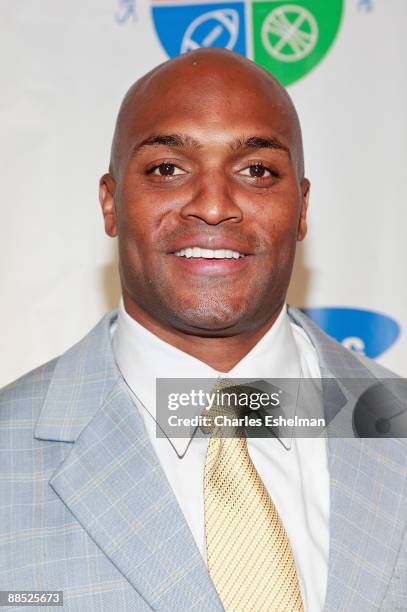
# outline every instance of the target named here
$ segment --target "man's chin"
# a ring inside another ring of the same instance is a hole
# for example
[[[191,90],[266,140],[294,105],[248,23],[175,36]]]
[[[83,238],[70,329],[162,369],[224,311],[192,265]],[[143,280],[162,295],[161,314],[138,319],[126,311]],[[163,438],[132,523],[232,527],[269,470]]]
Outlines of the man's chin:
[[[195,307],[190,306],[186,308],[179,307],[174,313],[177,319],[177,328],[186,333],[204,336],[214,336],[231,335],[241,327],[246,318],[246,309],[242,308],[241,302],[237,310],[223,303],[220,307],[213,308],[213,304],[200,304]]]

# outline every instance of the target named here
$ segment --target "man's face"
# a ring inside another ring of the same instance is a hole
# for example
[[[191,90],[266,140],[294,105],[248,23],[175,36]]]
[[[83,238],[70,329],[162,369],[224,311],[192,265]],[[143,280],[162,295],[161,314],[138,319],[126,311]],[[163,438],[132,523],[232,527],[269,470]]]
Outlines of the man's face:
[[[114,195],[114,204],[105,215],[107,232],[111,235],[118,235],[121,282],[126,306],[129,311],[133,305],[160,323],[187,333],[201,335],[231,335],[259,327],[281,307],[289,283],[296,243],[305,233],[305,217],[308,183],[299,177],[295,135],[283,102],[270,85],[262,85],[251,74],[233,78],[223,69],[216,73],[199,64],[189,66],[177,74],[167,74],[145,87],[137,102],[128,125],[120,168],[110,192]]]

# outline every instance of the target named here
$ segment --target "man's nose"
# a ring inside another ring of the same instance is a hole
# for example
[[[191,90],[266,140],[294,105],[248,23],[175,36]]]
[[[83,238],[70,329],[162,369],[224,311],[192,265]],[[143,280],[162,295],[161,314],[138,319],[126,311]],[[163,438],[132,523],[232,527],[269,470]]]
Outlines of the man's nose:
[[[210,225],[217,225],[225,221],[238,222],[242,220],[243,214],[241,209],[236,200],[233,187],[230,183],[230,179],[220,170],[206,173],[205,177],[198,179],[195,185],[189,201],[181,208],[181,216],[185,219],[191,220],[196,219],[201,220]]]

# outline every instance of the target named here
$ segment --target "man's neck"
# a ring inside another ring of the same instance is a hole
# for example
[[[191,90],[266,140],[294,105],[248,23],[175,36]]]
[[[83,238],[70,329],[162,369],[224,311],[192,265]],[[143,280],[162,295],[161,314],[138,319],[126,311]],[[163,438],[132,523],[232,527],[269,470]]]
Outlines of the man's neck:
[[[244,358],[273,325],[281,311],[283,304],[279,306],[270,318],[261,326],[253,330],[234,335],[211,337],[202,336],[186,333],[164,325],[159,321],[154,319],[130,300],[124,297],[124,306],[127,313],[142,326],[165,342],[207,364],[217,371],[227,373],[240,361]]]

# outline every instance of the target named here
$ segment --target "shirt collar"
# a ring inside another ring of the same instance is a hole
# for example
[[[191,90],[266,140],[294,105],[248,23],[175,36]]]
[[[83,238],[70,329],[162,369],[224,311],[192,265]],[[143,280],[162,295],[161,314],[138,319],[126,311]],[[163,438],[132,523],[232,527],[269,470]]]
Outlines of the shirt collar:
[[[164,341],[137,322],[127,313],[122,300],[119,305],[116,327],[112,329],[113,337],[113,350],[117,364],[125,381],[132,391],[155,420],[156,414],[156,378],[176,378],[215,379],[222,377],[255,380],[267,378],[301,378],[301,368],[297,348],[285,304],[273,325],[253,348],[227,373],[217,371],[207,364],[171,345]],[[186,446],[185,439],[171,438],[173,446],[182,453]]]

